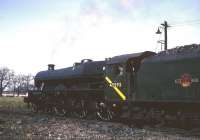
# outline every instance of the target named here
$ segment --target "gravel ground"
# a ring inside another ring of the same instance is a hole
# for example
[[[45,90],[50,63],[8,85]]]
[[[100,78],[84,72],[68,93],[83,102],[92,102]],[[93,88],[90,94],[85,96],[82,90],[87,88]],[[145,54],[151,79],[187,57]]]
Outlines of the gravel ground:
[[[144,140],[142,139],[151,140],[161,140],[159,139],[168,140],[180,140],[184,139],[187,140],[196,139],[200,139],[200,129],[189,130],[185,130],[172,128],[131,128],[124,124],[118,123],[107,122],[103,122],[95,120],[82,120],[44,114],[34,114],[27,110],[10,110],[0,109],[0,139],[59,139],[57,140],[64,139],[107,139],[133,139]]]
[[[89,139],[93,140],[97,139],[104,140],[104,139],[113,140],[117,139],[122,140],[132,139],[141,140],[196,140],[200,139],[200,127],[192,130],[186,130],[175,128],[154,128],[146,127],[142,128],[134,127],[130,127],[124,124],[120,123],[105,122],[94,120],[81,120],[77,119],[45,114],[39,113],[37,114],[32,112],[26,108],[22,98],[0,98],[0,140],[6,140],[15,139],[19,140],[28,139],[32,140],[33,139],[40,140],[47,139],[53,140],[55,139],[59,140],[70,139],[79,140]]]

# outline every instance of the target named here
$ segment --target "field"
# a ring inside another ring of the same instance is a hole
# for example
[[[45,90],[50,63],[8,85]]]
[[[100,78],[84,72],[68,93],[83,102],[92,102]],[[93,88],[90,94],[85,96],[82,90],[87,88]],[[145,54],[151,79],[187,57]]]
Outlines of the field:
[[[20,139],[18,140],[27,139],[122,139],[120,140],[127,139],[134,139],[138,140],[142,139],[153,140],[174,140],[183,139],[187,140],[200,139],[200,129],[189,130],[185,130],[176,128],[157,128],[143,127],[145,128],[130,127],[124,124],[118,123],[107,122],[103,122],[95,120],[82,120],[71,118],[67,118],[63,116],[46,114],[42,113],[35,113],[31,112],[23,102],[23,97],[0,97],[0,139]]]

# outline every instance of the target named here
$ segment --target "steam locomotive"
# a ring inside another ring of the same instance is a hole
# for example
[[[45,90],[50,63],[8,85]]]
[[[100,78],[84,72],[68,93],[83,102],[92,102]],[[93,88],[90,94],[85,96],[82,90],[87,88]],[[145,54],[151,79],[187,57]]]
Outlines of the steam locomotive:
[[[157,53],[147,51],[138,53],[115,56],[102,61],[93,61],[89,59],[85,59],[78,63],[74,63],[74,65],[70,67],[55,70],[53,64],[49,65],[48,70],[39,72],[35,77],[35,84],[37,90],[29,92],[26,102],[31,103],[34,110],[38,111],[59,113],[67,115],[72,115],[81,118],[86,118],[92,114],[103,120],[108,120],[128,118],[133,121],[144,120],[150,122],[158,122],[175,121],[180,120],[184,122],[191,122],[200,120],[200,45],[193,44],[178,47]]]

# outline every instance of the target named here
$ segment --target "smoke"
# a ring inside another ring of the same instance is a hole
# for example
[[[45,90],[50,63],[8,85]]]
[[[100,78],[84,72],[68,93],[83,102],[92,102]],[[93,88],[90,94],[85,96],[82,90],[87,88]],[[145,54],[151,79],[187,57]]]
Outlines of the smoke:
[[[51,61],[60,59],[73,58],[77,60],[71,60],[72,61],[78,61],[78,59],[87,57],[92,58],[99,58],[104,59],[104,57],[114,55],[111,53],[117,54],[121,54],[125,50],[130,51],[131,46],[138,46],[136,44],[140,44],[144,43],[138,40],[132,40],[136,37],[140,38],[139,37],[143,38],[150,34],[142,34],[147,31],[149,26],[145,27],[140,22],[141,19],[140,16],[143,10],[142,3],[143,5],[144,0],[90,0],[86,0],[76,4],[80,6],[78,6],[71,12],[66,10],[66,14],[64,18],[65,25],[64,32],[61,39],[57,41],[52,50]],[[101,50],[106,50],[105,52],[101,52]],[[141,28],[141,30],[138,29]]]

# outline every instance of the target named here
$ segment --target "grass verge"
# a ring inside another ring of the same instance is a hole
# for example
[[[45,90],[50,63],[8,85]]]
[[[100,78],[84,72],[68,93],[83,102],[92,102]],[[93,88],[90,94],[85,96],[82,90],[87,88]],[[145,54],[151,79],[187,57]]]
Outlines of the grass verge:
[[[21,109],[26,108],[26,105],[23,101],[23,97],[0,97],[0,109],[12,109],[10,110]]]

